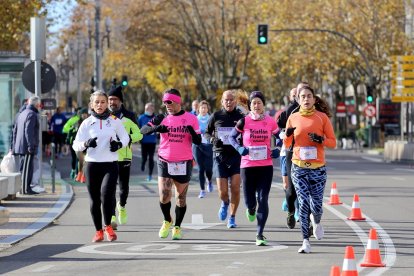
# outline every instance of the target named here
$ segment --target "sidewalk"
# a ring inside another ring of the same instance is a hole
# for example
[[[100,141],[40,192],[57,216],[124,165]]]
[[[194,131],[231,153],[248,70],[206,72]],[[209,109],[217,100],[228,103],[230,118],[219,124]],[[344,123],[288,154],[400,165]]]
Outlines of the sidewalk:
[[[42,180],[46,193],[42,193],[38,195],[21,195],[19,192],[14,200],[1,200],[1,205],[9,210],[10,214],[10,218],[8,223],[0,226],[0,251],[11,246],[32,235],[46,227],[64,212],[71,202],[73,195],[73,190],[71,186],[61,179],[59,172],[55,171],[55,193],[52,193],[52,183],[50,166],[47,162],[42,162]]]

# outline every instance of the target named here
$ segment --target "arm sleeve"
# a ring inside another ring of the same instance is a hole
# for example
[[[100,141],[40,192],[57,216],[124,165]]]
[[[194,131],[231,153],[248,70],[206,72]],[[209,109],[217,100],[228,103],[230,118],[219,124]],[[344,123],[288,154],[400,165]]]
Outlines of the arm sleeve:
[[[204,134],[205,139],[211,143],[211,138],[215,137],[214,136],[215,126],[215,118],[214,113],[210,118],[208,122],[207,127]]]
[[[291,147],[294,135],[292,135],[290,136],[285,138],[284,140],[284,144],[287,149]],[[288,128],[292,127],[291,121],[290,118],[287,121],[286,126],[284,127]]]
[[[192,125],[193,129],[191,129],[190,127],[189,132],[192,138],[192,143],[196,145],[200,145],[202,140],[201,137],[199,126],[198,120],[196,119],[193,123]]]
[[[132,123],[131,122],[130,131],[130,135],[132,143],[135,143],[139,141],[143,138],[143,136],[139,128],[136,124]]]
[[[120,142],[122,143],[122,147],[124,147],[128,145],[130,138],[129,140],[129,136],[122,123],[121,120],[117,119],[118,120],[114,120],[115,124],[115,130],[117,137],[119,137]]]
[[[332,124],[331,123],[328,117],[326,117],[326,120],[324,124],[324,133],[325,139],[322,144],[327,147],[330,148],[335,148],[336,146],[336,139]]]
[[[80,126],[77,133],[74,141],[72,147],[74,151],[80,152],[85,150],[86,148],[84,144],[90,137],[88,136],[86,124],[84,123],[87,121],[83,121]]]
[[[140,130],[143,135],[147,135],[151,134],[156,131],[157,126],[161,124],[163,119],[165,118],[165,116],[164,114],[160,114],[151,119],[151,121],[149,122],[144,126]]]
[[[244,117],[237,122],[237,123],[235,127],[231,132],[228,138],[228,139],[230,143],[236,150],[239,148],[240,148],[240,144],[237,141],[237,137],[243,132],[244,128]]]
[[[70,118],[64,125],[62,132],[65,133],[69,133],[70,130],[73,126],[79,119],[79,118],[75,116],[71,118]]]

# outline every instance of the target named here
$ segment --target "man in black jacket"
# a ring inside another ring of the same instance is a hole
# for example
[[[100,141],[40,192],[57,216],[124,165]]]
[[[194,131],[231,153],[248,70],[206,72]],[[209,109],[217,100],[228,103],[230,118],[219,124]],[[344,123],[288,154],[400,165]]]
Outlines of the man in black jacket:
[[[114,115],[118,117],[118,118],[122,118],[124,116],[129,119],[133,122],[138,126],[137,117],[135,113],[126,109],[123,103],[124,101],[123,102],[122,86],[113,86],[108,93],[108,97],[112,96],[116,96],[119,100],[121,103],[121,107],[112,113]],[[109,107],[112,111],[111,103]]]
[[[22,175],[22,194],[38,194],[32,190],[30,185],[33,177],[33,164],[34,158],[37,153],[39,145],[39,110],[41,102],[39,97],[34,96],[29,98],[27,107],[18,115],[13,131],[13,154],[20,155],[20,171]]]

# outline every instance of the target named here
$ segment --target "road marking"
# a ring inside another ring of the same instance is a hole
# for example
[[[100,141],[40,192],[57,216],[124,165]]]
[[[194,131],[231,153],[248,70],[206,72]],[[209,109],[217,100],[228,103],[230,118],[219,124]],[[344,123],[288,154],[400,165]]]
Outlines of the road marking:
[[[56,266],[54,265],[45,265],[43,266],[32,270],[32,272],[43,272],[52,268]]]
[[[408,172],[412,173],[414,170],[414,169],[408,168],[395,168],[392,170],[401,171]]]
[[[380,163],[384,162],[385,161],[381,158],[380,158],[365,156],[360,157],[362,158],[369,161]]]
[[[406,179],[402,177],[392,177],[390,178],[396,180],[401,181],[405,181]]]
[[[206,255],[239,254],[244,254],[261,253],[281,250],[289,248],[286,246],[269,242],[268,246],[257,249],[251,249],[255,242],[233,241],[224,241],[188,240],[190,241],[181,240],[178,242],[151,241],[145,244],[131,243],[110,243],[95,245],[85,246],[77,249],[77,252],[89,254],[114,255],[119,256],[161,256],[165,255],[172,256],[183,256]],[[186,245],[190,245],[190,249],[185,252],[171,252],[172,250],[176,250]],[[129,246],[123,251],[112,251],[112,247]],[[99,249],[111,247],[111,251],[104,251]],[[244,248],[248,249],[244,251],[240,251]]]
[[[365,175],[368,173],[361,171],[356,171],[355,174],[361,175]]]
[[[203,215],[201,214],[192,214],[192,221],[190,224],[186,223],[182,223],[181,227],[189,229],[198,230],[200,230],[212,227],[223,224],[221,223],[204,223],[203,220]]]

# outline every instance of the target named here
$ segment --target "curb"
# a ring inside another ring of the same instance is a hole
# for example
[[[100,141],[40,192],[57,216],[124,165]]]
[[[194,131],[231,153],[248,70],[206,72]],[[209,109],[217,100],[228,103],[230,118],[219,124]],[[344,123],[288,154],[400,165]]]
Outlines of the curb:
[[[0,241],[0,247],[6,248],[11,246],[29,237],[43,229],[49,225],[65,211],[69,205],[73,197],[73,188],[67,182],[62,179],[59,180],[62,181],[62,192],[59,198],[51,209],[45,214],[40,218],[16,234],[6,238]]]

